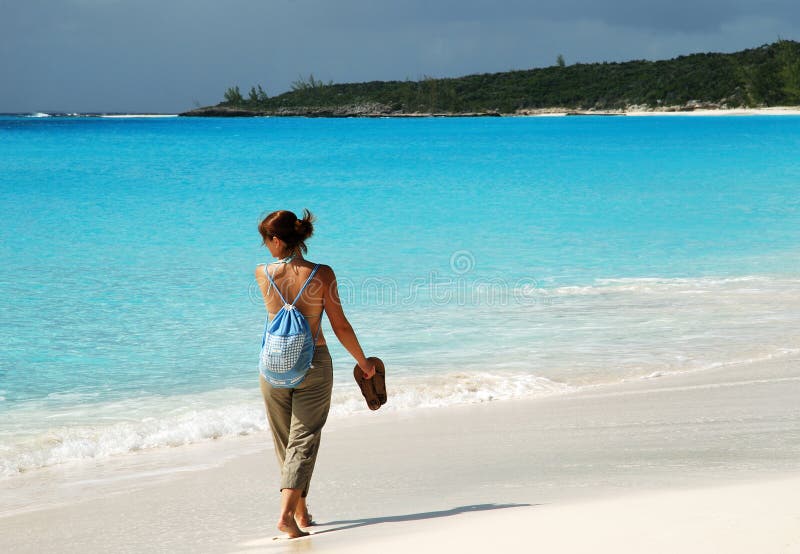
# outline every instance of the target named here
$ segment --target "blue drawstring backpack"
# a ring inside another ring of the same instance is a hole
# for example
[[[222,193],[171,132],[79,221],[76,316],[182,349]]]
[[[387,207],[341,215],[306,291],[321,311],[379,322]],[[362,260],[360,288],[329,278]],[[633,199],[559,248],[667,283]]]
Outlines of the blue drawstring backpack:
[[[267,314],[259,364],[259,371],[270,385],[277,388],[294,388],[302,382],[311,366],[317,337],[321,328],[321,314],[319,327],[316,334],[312,335],[310,327],[306,319],[294,306],[317,271],[320,264],[316,264],[292,303],[287,303],[265,265],[264,270],[271,284],[278,293],[284,305],[270,322]]]

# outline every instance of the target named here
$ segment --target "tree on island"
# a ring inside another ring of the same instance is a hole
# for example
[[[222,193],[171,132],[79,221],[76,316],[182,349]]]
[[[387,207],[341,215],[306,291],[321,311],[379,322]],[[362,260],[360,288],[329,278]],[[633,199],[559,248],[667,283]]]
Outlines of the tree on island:
[[[256,104],[268,101],[268,96],[260,84],[256,86],[258,87],[252,86],[249,93],[248,102],[252,104]]]
[[[224,94],[225,102],[226,103],[234,105],[238,105],[243,104],[244,100],[241,94],[240,90],[238,86],[229,87]]]
[[[255,86],[251,86],[247,99],[244,98],[238,86],[230,87],[225,91],[223,104],[231,106],[243,106],[257,107],[267,102],[270,98],[260,84]]]
[[[333,85],[333,81],[332,80],[327,83],[315,78],[312,72],[306,80],[301,74],[298,79],[292,82],[291,87],[291,91],[304,91],[313,90]]]

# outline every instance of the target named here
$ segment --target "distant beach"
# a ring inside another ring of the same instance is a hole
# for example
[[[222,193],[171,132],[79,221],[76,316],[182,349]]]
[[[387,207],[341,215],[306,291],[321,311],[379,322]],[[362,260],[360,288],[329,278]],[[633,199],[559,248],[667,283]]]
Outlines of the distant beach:
[[[645,109],[634,107],[622,110],[576,110],[562,109],[523,110],[517,115],[530,116],[599,115],[613,116],[617,115],[632,116],[729,116],[786,115],[793,116],[800,115],[800,107],[794,106],[785,107],[743,108],[698,108],[686,109],[682,107],[674,107],[662,109]]]

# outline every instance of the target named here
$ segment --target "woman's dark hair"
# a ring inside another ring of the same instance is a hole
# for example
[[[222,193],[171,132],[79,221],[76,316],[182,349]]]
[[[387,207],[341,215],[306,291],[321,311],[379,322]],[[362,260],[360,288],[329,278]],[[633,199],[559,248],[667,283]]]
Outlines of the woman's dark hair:
[[[271,213],[264,218],[259,225],[259,230],[264,244],[274,236],[278,237],[286,244],[289,251],[294,253],[298,248],[304,253],[308,252],[305,241],[312,236],[314,217],[308,209],[303,209],[303,219],[298,219],[294,212],[286,210],[280,210]]]

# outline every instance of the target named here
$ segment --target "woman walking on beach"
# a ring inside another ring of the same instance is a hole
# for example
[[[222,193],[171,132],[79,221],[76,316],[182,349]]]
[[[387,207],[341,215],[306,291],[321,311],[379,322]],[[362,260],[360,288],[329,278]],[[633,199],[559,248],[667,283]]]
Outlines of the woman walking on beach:
[[[375,374],[375,363],[365,356],[354,331],[344,314],[338,294],[335,273],[329,266],[309,262],[302,256],[308,251],[305,242],[313,233],[313,215],[306,209],[301,220],[290,210],[273,211],[260,222],[259,229],[263,242],[277,262],[258,265],[256,275],[270,320],[284,305],[284,299],[297,299],[294,305],[306,319],[316,338],[312,363],[304,379],[292,388],[273,387],[261,374],[260,383],[276,453],[281,470],[281,502],[278,529],[293,538],[308,535],[301,528],[312,524],[306,500],[320,442],[320,437],[330,407],[333,378],[332,362],[321,327],[322,313],[326,314],[337,338],[353,357],[368,380]]]

